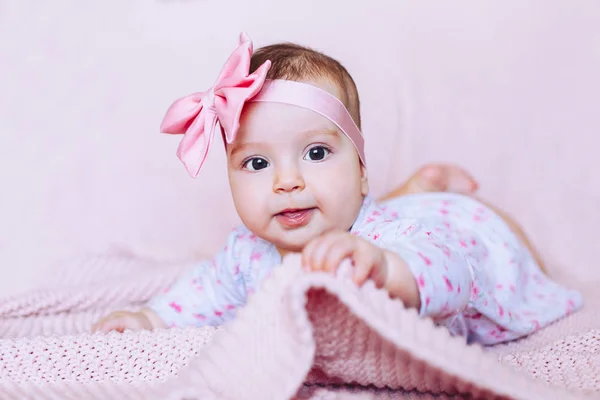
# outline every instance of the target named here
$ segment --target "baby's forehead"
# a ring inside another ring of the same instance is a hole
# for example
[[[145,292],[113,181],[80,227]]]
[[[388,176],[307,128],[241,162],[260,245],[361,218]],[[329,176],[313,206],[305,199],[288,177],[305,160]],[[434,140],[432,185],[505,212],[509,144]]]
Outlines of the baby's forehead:
[[[337,125],[327,116],[318,111],[297,105],[265,101],[253,102],[251,101],[245,104],[241,117],[236,139],[233,144],[260,143],[273,144],[277,142],[304,141],[307,137],[322,133],[329,133],[328,138],[338,138],[344,135]],[[316,87],[328,93],[343,102],[341,98],[342,89],[333,80],[325,77],[297,79],[298,82]]]
[[[313,112],[315,118],[292,118],[288,119],[284,112],[280,112],[277,121],[265,118],[265,120],[255,124],[249,123],[241,123],[239,132],[234,141],[229,145],[232,149],[254,145],[259,146],[295,145],[302,146],[314,141],[321,141],[330,142],[339,141],[345,135],[331,121]],[[279,107],[271,107],[276,110]]]
[[[291,123],[286,126],[273,124],[265,129],[241,129],[233,143],[239,143],[254,142],[258,143],[263,142],[303,142],[318,137],[330,139],[340,138],[345,135],[332,123],[320,124],[297,124]]]

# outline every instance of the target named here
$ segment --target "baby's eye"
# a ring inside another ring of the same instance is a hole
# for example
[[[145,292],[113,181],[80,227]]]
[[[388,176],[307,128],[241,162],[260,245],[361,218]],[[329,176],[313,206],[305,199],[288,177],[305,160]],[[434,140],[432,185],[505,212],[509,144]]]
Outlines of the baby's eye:
[[[243,167],[251,171],[258,171],[268,167],[269,164],[265,159],[257,157],[255,157],[248,160],[244,163]]]
[[[331,151],[327,148],[323,146],[317,146],[310,148],[304,158],[305,159],[311,161],[321,161],[331,153]]]

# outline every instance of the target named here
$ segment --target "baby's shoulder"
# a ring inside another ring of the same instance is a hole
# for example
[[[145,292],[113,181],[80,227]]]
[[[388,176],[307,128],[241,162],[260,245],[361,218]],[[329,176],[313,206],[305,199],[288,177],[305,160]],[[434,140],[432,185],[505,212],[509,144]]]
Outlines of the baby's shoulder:
[[[360,212],[358,217],[352,227],[351,232],[352,234],[363,237],[373,235],[375,231],[379,230],[382,226],[399,221],[399,217],[400,215],[396,207],[391,207],[387,204],[378,202],[371,198],[366,198]]]
[[[248,255],[252,253],[270,248],[272,245],[259,237],[242,224],[241,224],[232,229],[228,236],[224,250],[231,255],[237,258]]]
[[[370,213],[365,214],[367,218],[379,222],[402,219],[419,219],[424,220],[433,217],[447,217],[450,215],[458,216],[457,215],[469,214],[484,207],[482,203],[466,195],[454,193],[440,192],[434,192],[430,193],[418,193],[406,195],[376,203],[374,201],[370,209]]]
[[[434,229],[437,231],[458,228],[473,228],[474,224],[491,223],[498,218],[494,213],[477,200],[465,195],[450,193],[418,193],[404,196],[380,202],[372,202],[361,210],[361,216],[352,228],[353,234],[366,238],[391,236],[406,239],[424,232],[429,232]]]
[[[251,245],[254,234],[247,228],[242,224],[240,224],[232,229],[229,233],[227,237],[227,247],[231,249],[237,247]]]
[[[386,236],[390,234],[397,235],[399,231],[408,237],[408,232],[413,234],[422,229],[441,224],[447,208],[453,204],[464,208],[464,203],[469,201],[468,197],[447,193],[424,193],[404,196],[380,202],[373,199],[367,199],[352,229],[352,233],[365,238]]]

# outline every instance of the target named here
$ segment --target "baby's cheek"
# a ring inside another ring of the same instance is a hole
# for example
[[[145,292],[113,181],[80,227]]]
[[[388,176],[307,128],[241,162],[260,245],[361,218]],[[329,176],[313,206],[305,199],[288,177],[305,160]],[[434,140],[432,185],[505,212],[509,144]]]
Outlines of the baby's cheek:
[[[265,207],[273,191],[273,184],[272,173],[269,168],[268,170],[255,173],[251,173],[247,171],[237,171],[230,174],[230,186],[233,200],[239,214],[243,214],[244,217],[249,218],[254,214],[260,213],[265,211]]]
[[[269,219],[265,218],[265,213],[261,212],[255,207],[246,207],[238,210],[238,214],[243,224],[253,233],[264,239],[267,235],[268,225]]]
[[[253,190],[248,190],[244,187],[235,190],[232,188],[233,201],[238,214],[246,226],[252,230],[251,225],[259,225],[267,213],[267,206],[265,197],[267,197],[264,192],[257,188]],[[262,196],[257,195],[262,192]]]

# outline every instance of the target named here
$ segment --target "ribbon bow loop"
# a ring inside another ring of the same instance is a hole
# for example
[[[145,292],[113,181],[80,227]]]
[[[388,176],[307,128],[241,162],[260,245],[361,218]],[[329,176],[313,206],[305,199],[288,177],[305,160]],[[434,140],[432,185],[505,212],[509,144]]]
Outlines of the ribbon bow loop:
[[[242,33],[240,37],[240,43],[227,60],[212,88],[204,92],[195,93],[176,100],[168,110],[161,124],[160,129],[162,133],[175,134],[183,134],[184,136],[177,150],[177,154],[191,176],[196,178],[207,157],[215,133],[217,122],[224,132],[227,143],[233,143],[239,129],[239,121],[245,103],[251,99],[259,93],[265,81],[270,65],[270,61],[265,62],[254,73],[249,74],[250,64],[253,48],[251,40],[246,34]]]

